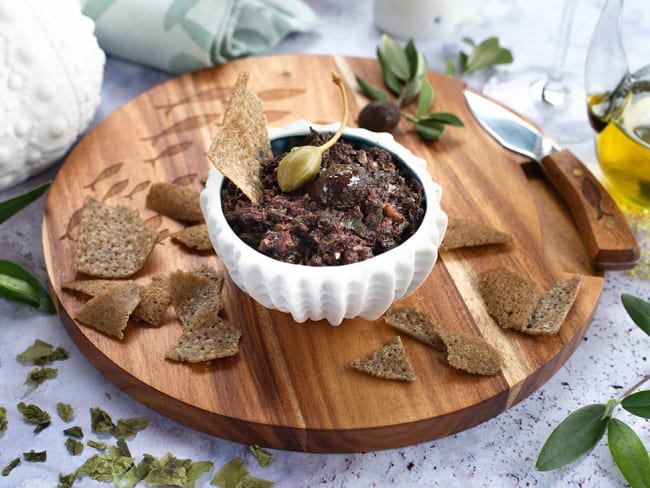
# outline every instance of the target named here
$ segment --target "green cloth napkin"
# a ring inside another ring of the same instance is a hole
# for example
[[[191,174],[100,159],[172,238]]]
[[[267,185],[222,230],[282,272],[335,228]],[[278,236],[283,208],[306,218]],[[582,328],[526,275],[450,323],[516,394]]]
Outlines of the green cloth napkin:
[[[290,32],[306,32],[315,28],[319,21],[313,11],[299,0],[82,0],[83,13],[93,19],[96,25],[95,32],[101,47],[107,54],[175,73],[181,73],[215,65],[236,58],[261,52],[277,44]]]

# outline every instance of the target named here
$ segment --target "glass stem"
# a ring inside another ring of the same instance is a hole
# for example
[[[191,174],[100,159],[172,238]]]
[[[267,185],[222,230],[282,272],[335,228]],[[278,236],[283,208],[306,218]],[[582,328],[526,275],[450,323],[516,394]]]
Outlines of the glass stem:
[[[575,9],[577,4],[577,0],[564,0],[564,2],[559,31],[552,64],[548,74],[550,79],[556,82],[562,80],[562,73],[566,60],[568,49],[568,45],[571,33]]]

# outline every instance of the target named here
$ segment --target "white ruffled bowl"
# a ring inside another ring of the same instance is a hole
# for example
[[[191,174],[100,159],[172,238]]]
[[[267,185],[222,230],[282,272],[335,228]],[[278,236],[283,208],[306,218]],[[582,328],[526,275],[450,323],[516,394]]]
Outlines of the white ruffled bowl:
[[[359,316],[371,320],[380,317],[394,301],[404,298],[412,293],[426,280],[437,258],[439,246],[447,226],[447,216],[440,208],[441,189],[428,174],[425,161],[399,144],[387,133],[376,133],[356,128],[345,128],[342,138],[370,145],[378,145],[391,153],[418,178],[423,187],[426,205],[424,217],[417,231],[399,246],[364,261],[340,266],[310,266],[285,263],[264,255],[243,242],[229,226],[222,210],[221,189],[225,179],[217,169],[211,169],[205,188],[201,194],[201,204],[213,246],[235,284],[263,306],[289,313],[296,322],[326,319],[331,325],[338,325],[345,319]],[[300,120],[283,127],[268,129],[272,144],[283,138],[308,135],[311,128],[319,132],[336,132],[338,124],[320,125]]]

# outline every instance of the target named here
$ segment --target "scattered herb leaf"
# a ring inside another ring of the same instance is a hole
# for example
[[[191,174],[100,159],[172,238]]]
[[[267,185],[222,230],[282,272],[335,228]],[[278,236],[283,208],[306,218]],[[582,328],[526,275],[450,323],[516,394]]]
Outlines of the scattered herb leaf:
[[[98,433],[110,432],[116,427],[112,420],[109,414],[105,412],[105,411],[98,407],[90,407],[91,421],[91,428],[93,432]]]
[[[51,419],[50,415],[35,404],[25,404],[24,402],[20,402],[17,406],[17,408],[22,415],[25,421],[36,425],[36,426],[33,432],[38,433],[50,425]]]
[[[28,462],[45,462],[47,459],[47,451],[34,451],[33,449],[28,452],[24,452],[23,455],[24,460]]]
[[[19,265],[10,261],[4,260],[0,260],[0,296],[9,300],[20,302],[24,303],[45,313],[52,314],[57,313],[50,296],[47,291],[35,277]]]
[[[127,457],[111,454],[95,454],[85,461],[83,465],[79,467],[75,473],[75,478],[86,476],[94,480],[102,482],[112,482],[117,486],[122,486],[120,482],[120,477],[132,467],[134,460],[132,457]]]
[[[8,464],[8,465],[3,468],[2,472],[2,476],[7,477],[5,476],[9,476],[10,472],[15,468],[21,463],[21,459],[19,457],[14,459]]]
[[[177,458],[168,452],[163,458],[156,458],[146,453],[143,460],[129,476],[142,478],[148,486],[158,486],[169,485],[178,486],[184,488],[194,488],[197,479],[212,468],[213,463],[208,461],[192,462],[192,459],[181,459]]]
[[[273,455],[269,452],[263,448],[257,445],[252,445],[254,446],[249,446],[249,449],[260,465],[264,467],[268,466],[273,460]]]
[[[5,407],[0,407],[0,434],[2,434],[7,430],[8,424],[7,416],[7,412]]]
[[[271,481],[256,477],[255,477],[248,474],[243,476],[237,486],[237,488],[269,488],[273,487],[275,483]]]
[[[129,419],[118,419],[117,425],[112,430],[112,435],[118,439],[128,439],[134,437],[138,431],[142,430],[147,427],[148,421],[146,417],[136,417]]]
[[[84,444],[80,441],[71,437],[70,437],[65,440],[65,445],[68,451],[72,455],[79,455],[83,452]]]
[[[42,367],[40,368],[36,368],[30,371],[27,375],[26,379],[25,384],[33,386],[38,386],[48,379],[52,379],[58,377],[58,369],[47,367]]]
[[[17,196],[11,198],[4,201],[0,202],[0,224],[4,222],[16,213],[37,199],[48,189],[52,182],[50,181],[40,185]]]
[[[73,426],[63,431],[63,434],[67,436],[72,437],[79,439],[83,438],[84,436],[82,428],[79,426]]]
[[[61,360],[69,358],[69,354],[68,351],[61,347],[54,348],[52,345],[37,338],[35,342],[24,351],[16,357],[20,362],[31,362],[36,365],[42,366],[51,363],[56,360]]]
[[[622,475],[633,488],[650,487],[650,457],[645,447],[633,429],[623,422],[615,418],[610,418],[607,431],[608,435],[608,445],[613,459]]]
[[[69,404],[64,403],[60,401],[57,405],[57,412],[60,418],[65,422],[70,422],[74,415],[74,411],[73,407]]]
[[[240,458],[234,458],[220,468],[211,480],[211,485],[218,486],[222,488],[236,488],[243,476],[248,475],[248,469],[246,463]]]

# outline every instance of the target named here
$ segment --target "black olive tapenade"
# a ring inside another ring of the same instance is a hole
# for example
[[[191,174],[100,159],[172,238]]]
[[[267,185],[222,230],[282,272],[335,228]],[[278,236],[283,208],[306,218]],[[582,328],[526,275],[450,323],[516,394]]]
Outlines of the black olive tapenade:
[[[355,263],[375,256],[395,247],[410,237],[418,228],[426,210],[422,186],[418,180],[398,164],[390,153],[376,146],[369,149],[357,148],[343,139],[324,153],[320,173],[310,185],[290,193],[281,193],[274,172],[285,153],[263,162],[261,172],[263,199],[260,205],[255,205],[239,191],[235,185],[226,180],[222,189],[222,204],[225,217],[234,232],[247,244],[270,257],[284,262],[314,266],[328,266]],[[321,145],[330,135],[314,133],[312,144]]]

